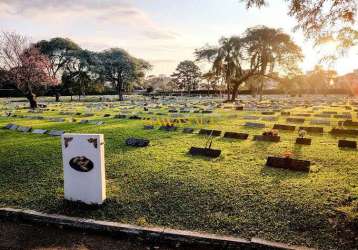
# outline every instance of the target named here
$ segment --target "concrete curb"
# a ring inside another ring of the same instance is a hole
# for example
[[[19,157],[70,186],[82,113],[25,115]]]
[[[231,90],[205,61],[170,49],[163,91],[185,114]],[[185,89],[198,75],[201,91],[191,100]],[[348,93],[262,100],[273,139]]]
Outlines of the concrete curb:
[[[48,225],[84,231],[108,234],[115,236],[138,238],[151,241],[158,241],[177,244],[178,242],[190,245],[210,245],[214,247],[242,249],[279,249],[302,250],[311,250],[314,248],[309,248],[268,241],[257,238],[253,238],[249,240],[237,237],[226,236],[188,231],[159,227],[142,227],[128,224],[73,217],[55,214],[48,214],[24,209],[0,208],[0,221],[19,221],[34,224]]]

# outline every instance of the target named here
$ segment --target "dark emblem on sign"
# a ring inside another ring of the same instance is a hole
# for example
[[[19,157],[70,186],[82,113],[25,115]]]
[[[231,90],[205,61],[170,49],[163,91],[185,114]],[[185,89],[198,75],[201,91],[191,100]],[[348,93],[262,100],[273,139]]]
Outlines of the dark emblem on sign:
[[[93,162],[84,156],[79,156],[72,158],[69,163],[69,164],[73,169],[78,171],[81,172],[88,172],[93,169],[94,165]]]
[[[73,137],[65,137],[64,140],[65,148],[67,148],[69,144],[69,141],[70,143],[73,139]]]
[[[89,138],[88,141],[90,144],[91,142],[96,149],[98,145],[97,139],[95,138]]]

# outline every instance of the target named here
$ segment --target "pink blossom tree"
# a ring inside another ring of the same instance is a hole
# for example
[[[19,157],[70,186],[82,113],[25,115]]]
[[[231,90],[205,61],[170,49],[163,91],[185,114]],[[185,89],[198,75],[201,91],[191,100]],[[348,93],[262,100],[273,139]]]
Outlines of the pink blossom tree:
[[[40,53],[38,49],[30,45],[25,37],[15,33],[4,32],[0,34],[0,69],[7,73],[6,74],[7,81],[15,88],[23,93],[25,97],[29,100],[30,106],[33,109],[37,108],[36,94],[42,90],[47,89],[47,87],[59,84],[58,80],[50,74],[49,70],[51,65],[48,57]]]

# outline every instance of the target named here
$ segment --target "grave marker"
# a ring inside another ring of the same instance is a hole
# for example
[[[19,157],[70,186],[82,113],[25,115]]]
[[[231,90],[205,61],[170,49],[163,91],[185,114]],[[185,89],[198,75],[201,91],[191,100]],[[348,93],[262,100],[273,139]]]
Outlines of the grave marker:
[[[343,148],[348,148],[357,149],[357,143],[356,141],[344,140],[339,140],[338,145],[338,147]]]
[[[138,147],[145,147],[149,145],[150,141],[146,139],[135,138],[131,137],[132,138],[128,138],[125,143],[126,143],[127,146]]]
[[[324,132],[323,127],[314,127],[303,126],[299,127],[299,130],[304,130],[310,133],[320,133],[322,134]]]
[[[266,166],[276,168],[280,168],[292,170],[297,171],[309,172],[310,168],[310,161],[300,160],[288,158],[272,157],[268,157],[267,159]]]
[[[51,130],[48,134],[51,136],[60,136],[64,134],[66,132],[57,130]]]
[[[305,119],[303,118],[287,118],[286,121],[290,123],[304,123],[305,121]]]
[[[260,135],[255,135],[254,137],[254,141],[258,141],[273,142],[280,142],[280,136],[276,136]]]
[[[221,135],[222,131],[217,130],[201,129],[200,128],[199,135],[204,135],[217,137]]]
[[[40,129],[35,129],[31,132],[34,134],[45,134],[47,131],[48,130]]]
[[[64,195],[65,199],[73,201],[79,201],[88,204],[102,204],[106,197],[105,174],[104,151],[104,138],[102,134],[63,134],[61,138],[64,174]]]
[[[296,127],[295,126],[287,125],[278,124],[274,124],[273,130],[274,129],[281,130],[294,131]]]
[[[267,126],[264,124],[260,123],[246,122],[244,126],[246,127],[253,128],[264,128]]]
[[[17,129],[17,131],[27,133],[25,132],[30,132],[32,128],[30,127],[22,126],[18,126]]]
[[[225,138],[235,139],[239,139],[246,140],[248,138],[249,134],[243,133],[229,132],[225,132],[224,137]]]

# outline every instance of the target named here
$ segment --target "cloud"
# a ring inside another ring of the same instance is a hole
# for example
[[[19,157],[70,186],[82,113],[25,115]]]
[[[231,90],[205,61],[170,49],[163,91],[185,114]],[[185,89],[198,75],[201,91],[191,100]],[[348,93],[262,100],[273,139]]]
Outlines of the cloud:
[[[142,10],[134,6],[127,0],[111,0],[107,1],[93,0],[4,0],[0,0],[0,17],[15,18],[22,18],[39,23],[43,25],[48,25],[52,24],[57,26],[61,25],[64,26],[68,25],[69,28],[74,25],[86,22],[89,25],[93,24],[91,28],[101,30],[116,29],[120,29],[132,32],[148,39],[176,39],[178,34],[163,28],[157,24]]]

